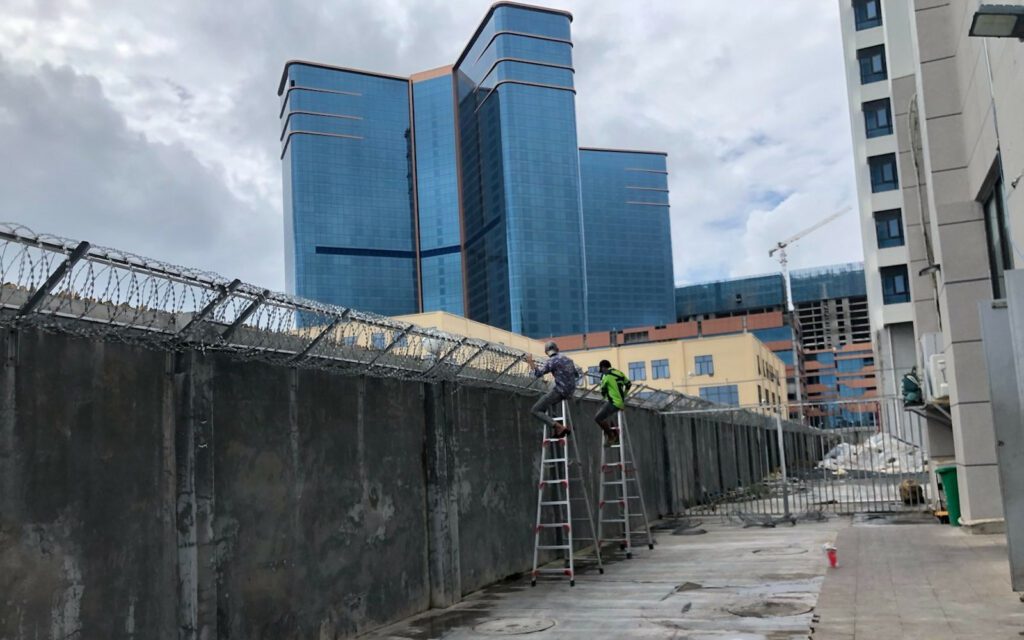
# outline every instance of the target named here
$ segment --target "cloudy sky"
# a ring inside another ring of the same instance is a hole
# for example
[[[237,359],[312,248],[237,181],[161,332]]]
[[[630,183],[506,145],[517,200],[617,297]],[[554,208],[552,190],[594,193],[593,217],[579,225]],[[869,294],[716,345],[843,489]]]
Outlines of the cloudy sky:
[[[244,2],[104,0],[5,0],[0,32],[0,220],[20,222],[35,230],[90,241],[283,289],[283,233],[276,89],[284,61],[300,58],[403,75],[454,62],[492,0],[248,0]],[[667,150],[669,156],[676,282],[687,283],[774,270],[766,254],[773,243],[856,201],[837,6],[834,1],[694,0],[559,0],[549,5],[572,11],[580,144]],[[790,256],[795,267],[861,260],[859,225],[851,213],[796,246]]]

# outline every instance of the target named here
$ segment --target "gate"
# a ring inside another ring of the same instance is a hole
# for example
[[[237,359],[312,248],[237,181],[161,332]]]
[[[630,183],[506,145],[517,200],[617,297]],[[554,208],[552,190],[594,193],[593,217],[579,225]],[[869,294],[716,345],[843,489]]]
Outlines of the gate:
[[[824,513],[845,514],[871,512],[889,513],[925,510],[936,498],[929,482],[924,419],[904,407],[898,398],[803,404],[804,423],[781,419],[772,407],[746,408],[700,407],[665,412],[667,429],[681,429],[692,444],[693,458],[682,484],[691,487],[686,500],[688,514],[727,515],[760,520],[766,517],[799,517]]]

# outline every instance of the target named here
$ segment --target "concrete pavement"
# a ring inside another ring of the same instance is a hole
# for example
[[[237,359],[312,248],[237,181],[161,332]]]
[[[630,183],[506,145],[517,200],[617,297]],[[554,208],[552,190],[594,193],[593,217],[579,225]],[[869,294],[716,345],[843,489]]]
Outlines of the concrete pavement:
[[[579,574],[575,588],[563,580],[548,580],[531,589],[527,577],[508,581],[471,595],[455,607],[430,612],[372,634],[371,638],[404,639],[444,638],[453,640],[528,633],[535,638],[586,639],[649,638],[760,640],[807,639],[812,624],[813,612],[827,564],[820,546],[833,539],[846,520],[837,520],[768,529],[705,523],[705,535],[672,535],[672,531],[660,531],[654,552],[641,547],[631,560],[608,561],[604,576],[592,571]]]
[[[369,638],[393,640],[476,639],[500,635],[529,635],[534,638],[576,639],[659,638],[682,640],[898,640],[1006,639],[1024,636],[1024,606],[1010,588],[1005,536],[973,536],[939,524],[892,524],[896,521],[927,522],[919,517],[895,516],[875,520],[860,516],[767,529],[706,522],[704,535],[673,535],[671,530],[659,531],[656,550],[638,549],[633,560],[606,560],[606,573],[581,572],[573,589],[564,580],[548,580],[531,589],[528,578],[511,579],[469,596],[453,608],[428,612],[371,634]],[[828,570],[821,546],[834,541],[839,550],[840,568]]]
[[[930,524],[876,525],[867,520],[840,531],[837,542],[841,567],[829,573],[822,590],[817,611],[820,618],[813,637],[831,640],[869,640],[895,638],[910,640],[993,639],[1020,638],[1024,631],[1024,605],[1011,590],[1005,535],[969,535],[948,526]]]

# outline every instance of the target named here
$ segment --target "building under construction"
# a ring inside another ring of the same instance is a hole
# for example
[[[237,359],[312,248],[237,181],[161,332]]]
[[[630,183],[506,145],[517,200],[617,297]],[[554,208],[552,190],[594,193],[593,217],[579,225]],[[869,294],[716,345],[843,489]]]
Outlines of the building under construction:
[[[805,409],[805,416],[814,426],[831,427],[878,424],[877,404],[870,401],[877,397],[877,385],[863,266],[860,262],[797,271],[791,275],[792,296],[804,353],[804,381],[807,401],[816,404]],[[839,403],[864,398],[866,403]]]
[[[870,344],[871,340],[868,308],[863,267],[861,262],[795,271],[791,277],[792,294],[804,349],[814,351],[835,349],[852,344]]]
[[[824,427],[877,423],[877,417],[873,412],[873,403],[836,405],[836,401],[876,398],[875,367],[863,266],[860,262],[793,271],[790,275],[795,321],[787,311],[785,284],[781,273],[722,280],[676,288],[677,322],[717,325],[728,318],[733,331],[751,331],[786,364],[789,402],[797,402],[797,379],[800,384],[800,399],[819,406],[808,407],[804,416],[813,424]]]

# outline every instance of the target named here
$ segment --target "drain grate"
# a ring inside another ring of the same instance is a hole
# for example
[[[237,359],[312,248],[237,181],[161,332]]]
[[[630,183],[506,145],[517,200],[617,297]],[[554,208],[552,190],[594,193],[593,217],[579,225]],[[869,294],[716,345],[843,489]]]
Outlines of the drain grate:
[[[483,635],[504,636],[522,635],[534,633],[546,630],[552,627],[556,624],[554,620],[534,618],[502,618],[483,622],[474,627],[474,631]]]
[[[783,617],[800,615],[808,613],[812,610],[812,607],[800,603],[780,601],[761,601],[733,608],[725,609],[731,614],[742,617],[761,618]]]

